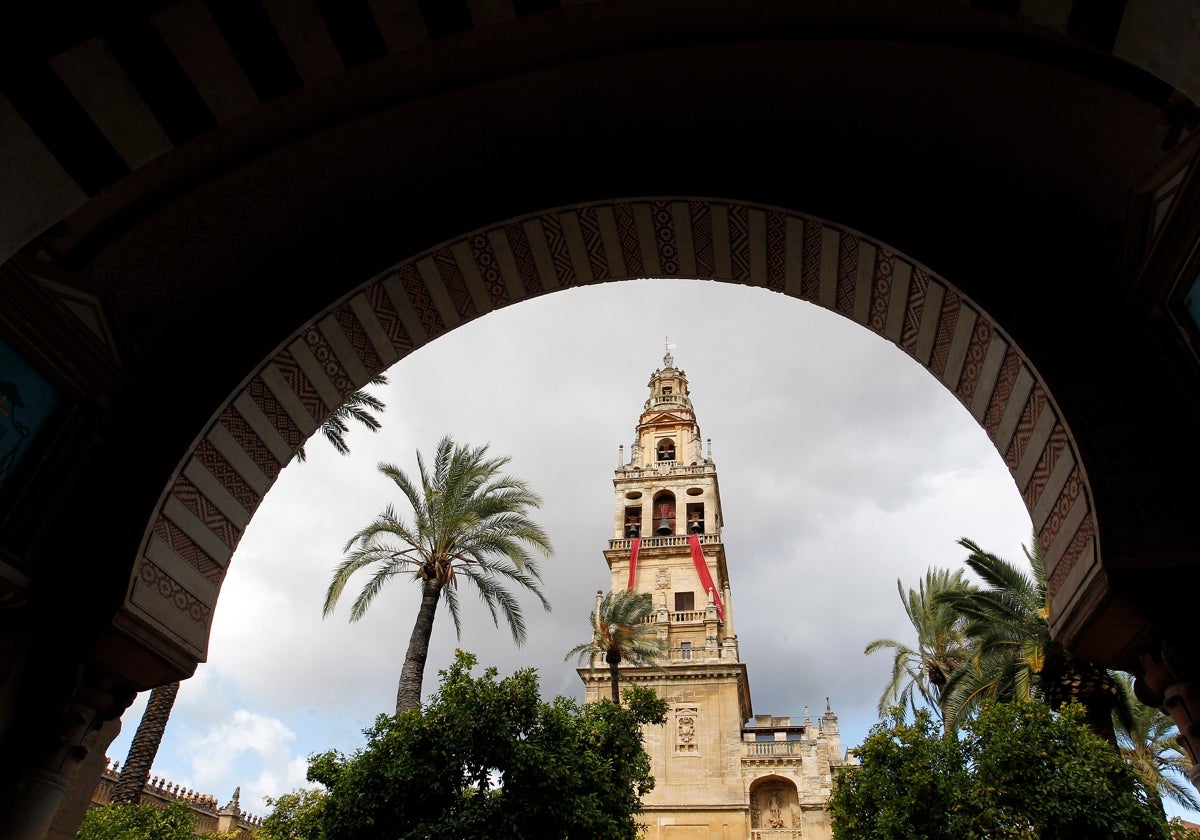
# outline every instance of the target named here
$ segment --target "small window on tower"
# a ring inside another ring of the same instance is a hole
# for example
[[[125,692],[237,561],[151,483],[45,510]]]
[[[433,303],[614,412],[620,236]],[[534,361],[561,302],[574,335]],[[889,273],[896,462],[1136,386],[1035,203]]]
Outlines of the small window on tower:
[[[664,395],[672,395],[672,386],[664,386],[662,391]]]
[[[687,520],[687,529],[689,534],[704,534],[704,507],[703,503],[689,503],[686,508]]]
[[[657,444],[657,461],[671,461],[675,460],[675,445],[673,440],[669,439],[664,439]]]
[[[689,641],[683,641],[680,645],[680,658],[684,660],[688,660],[692,659],[692,643]]]
[[[691,611],[695,609],[695,603],[694,592],[677,592],[674,594],[675,602],[675,612]]]

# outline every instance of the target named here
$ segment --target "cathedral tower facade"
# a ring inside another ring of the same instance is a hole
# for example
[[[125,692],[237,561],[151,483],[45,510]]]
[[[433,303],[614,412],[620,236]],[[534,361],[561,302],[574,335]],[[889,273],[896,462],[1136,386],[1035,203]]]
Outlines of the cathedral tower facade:
[[[651,593],[656,609],[651,619],[669,652],[657,668],[621,665],[621,681],[646,685],[669,703],[667,725],[646,727],[645,740],[657,786],[643,800],[649,840],[825,840],[831,837],[826,806],[835,770],[842,762],[836,715],[828,710],[815,727],[806,715],[803,723],[793,724],[790,718],[753,714],[747,668],[741,660],[734,624],[733,595],[722,535],[724,522],[717,472],[710,441],[702,440],[687,381],[668,349],[662,367],[653,372],[628,459],[622,446],[614,479],[613,532],[604,556],[611,573],[611,589]],[[607,668],[580,668],[588,703],[610,695]]]

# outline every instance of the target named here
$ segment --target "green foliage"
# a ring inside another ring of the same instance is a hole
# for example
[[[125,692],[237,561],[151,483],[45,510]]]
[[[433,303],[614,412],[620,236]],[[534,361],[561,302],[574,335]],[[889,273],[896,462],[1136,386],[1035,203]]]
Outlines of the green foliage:
[[[568,698],[540,701],[536,673],[526,669],[499,680],[495,668],[473,678],[474,656],[460,652],[452,666],[441,673],[440,687],[424,708],[378,718],[365,748],[348,757],[333,751],[310,758],[309,780],[324,784],[329,791],[323,817],[326,839],[451,840],[588,837],[597,840],[634,840],[639,832],[633,816],[640,812],[640,797],[653,788],[649,759],[642,746],[640,724],[666,722],[666,704],[644,689],[630,689],[625,708],[606,701],[582,707]]]
[[[182,803],[174,802],[161,807],[151,804],[118,804],[102,806],[91,810],[87,813],[77,833],[76,840],[194,840],[196,821],[188,807]]]
[[[960,806],[971,783],[962,746],[953,736],[942,736],[940,726],[926,709],[915,709],[913,723],[905,723],[903,706],[892,710],[890,721],[877,724],[856,752],[861,767],[842,769],[829,804],[835,838],[842,840],[869,838],[922,838],[928,840],[955,840],[968,836],[964,829],[968,821]]]
[[[919,710],[914,724],[905,724],[901,708],[894,711],[890,720],[877,725],[857,752],[862,766],[843,770],[830,804],[836,840],[891,838],[1065,840],[1088,837],[1167,839],[1167,826],[1149,802],[1139,778],[1112,748],[1087,728],[1082,707],[1073,703],[1056,714],[1038,700],[1008,704],[985,704],[966,726],[962,738],[941,734],[928,712]]]
[[[286,793],[275,799],[268,797],[267,804],[274,807],[271,813],[264,819],[258,833],[261,840],[324,840],[323,816],[328,794],[323,789],[309,788]]]

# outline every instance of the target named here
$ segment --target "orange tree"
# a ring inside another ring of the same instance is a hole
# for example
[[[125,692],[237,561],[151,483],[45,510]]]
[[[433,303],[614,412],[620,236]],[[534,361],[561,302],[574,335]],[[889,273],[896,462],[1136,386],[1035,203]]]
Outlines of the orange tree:
[[[350,756],[330,752],[310,758],[309,779],[329,788],[321,817],[326,840],[419,840],[506,840],[533,836],[550,840],[585,837],[597,840],[636,840],[642,795],[653,788],[649,759],[643,747],[641,725],[665,722],[666,704],[647,689],[630,689],[624,707],[606,700],[583,706],[568,698],[540,701],[536,673],[526,669],[500,680],[491,668],[478,677],[471,676],[476,657],[460,652],[451,667],[441,673],[440,687],[423,708],[380,718],[367,733],[367,746]]]
[[[1145,785],[1118,753],[1086,727],[1084,709],[1075,702],[1054,713],[1041,700],[984,705],[959,733],[943,734],[926,709],[918,710],[914,724],[905,723],[902,709],[896,709],[890,720],[876,725],[857,753],[861,766],[842,770],[830,804],[835,840],[885,840],[907,838],[970,840],[1013,838],[1017,840],[1075,840],[1090,837],[1167,840],[1167,824],[1149,801]]]

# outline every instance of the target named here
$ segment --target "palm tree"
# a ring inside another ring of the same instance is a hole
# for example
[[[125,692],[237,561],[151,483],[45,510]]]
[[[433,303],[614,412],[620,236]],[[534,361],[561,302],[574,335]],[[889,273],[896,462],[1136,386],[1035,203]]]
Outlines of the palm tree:
[[[524,644],[526,630],[518,601],[504,585],[511,582],[534,593],[548,612],[551,607],[540,589],[541,576],[529,547],[549,557],[553,549],[544,530],[526,515],[542,501],[523,481],[501,473],[509,457],[487,457],[488,445],[472,448],[457,444],[447,435],[439,443],[430,469],[418,451],[419,484],[393,464],[381,463],[377,469],[395,483],[412,509],[412,523],[397,514],[392,504],[345,544],[346,555],[334,573],[325,598],[323,615],[330,616],[351,577],[360,569],[374,566],[374,571],[351,606],[350,621],[359,621],[386,583],[401,574],[420,584],[422,597],[403,664],[396,699],[396,713],[418,708],[428,647],[439,600],[445,600],[461,636],[458,584],[462,577],[471,583],[487,606],[496,626],[502,614],[517,644]]]
[[[983,580],[986,588],[944,593],[937,597],[967,619],[965,632],[972,640],[975,654],[969,667],[956,670],[947,685],[942,709],[948,722],[955,726],[983,698],[1004,701],[1025,700],[1038,695],[1054,709],[1075,698],[1085,707],[1087,723],[1098,735],[1116,744],[1111,715],[1122,705],[1118,687],[1106,669],[1075,656],[1051,639],[1048,618],[1049,613],[1044,556],[1036,536],[1032,541],[1033,548],[1022,547],[1029,564],[1029,574],[964,537],[957,543],[970,552],[965,564]]]
[[[615,593],[611,591],[600,600],[591,616],[592,638],[569,651],[563,661],[575,657],[581,665],[585,660],[592,664],[597,657],[603,657],[609,668],[613,703],[620,704],[618,667],[623,660],[636,665],[654,665],[667,653],[667,641],[659,636],[657,628],[645,620],[654,612],[652,595],[648,593],[636,593],[631,590],[623,590]]]
[[[965,633],[966,619],[939,597],[944,593],[970,590],[963,570],[952,571],[930,568],[916,590],[909,588],[906,593],[901,582],[897,579],[897,587],[907,615],[917,634],[917,645],[915,649],[899,641],[888,638],[874,640],[864,649],[867,655],[886,648],[894,651],[891,679],[880,698],[878,708],[881,718],[895,704],[909,706],[915,713],[919,699],[940,713],[943,691],[952,674],[972,656]]]
[[[378,432],[382,425],[374,413],[385,411],[386,405],[381,400],[362,389],[349,395],[344,403],[332,411],[321,425],[318,430],[340,455],[349,455],[350,449],[345,437],[349,431],[347,421],[352,419],[373,432]],[[381,386],[389,384],[385,374],[380,374],[368,380],[368,385]],[[306,461],[306,448],[302,444],[295,454],[296,460],[302,463]]]
[[[1200,802],[1189,781],[1190,762],[1182,751],[1175,722],[1171,717],[1160,710],[1142,704],[1134,698],[1132,681],[1129,676],[1119,672],[1112,673],[1131,712],[1127,720],[1114,716],[1118,748],[1142,780],[1148,792],[1157,802],[1164,821],[1167,816],[1162,804],[1163,797],[1194,811],[1200,811]]]
[[[166,728],[180,685],[177,681],[152,690],[117,781],[110,797],[112,803],[137,804],[148,778]]]

